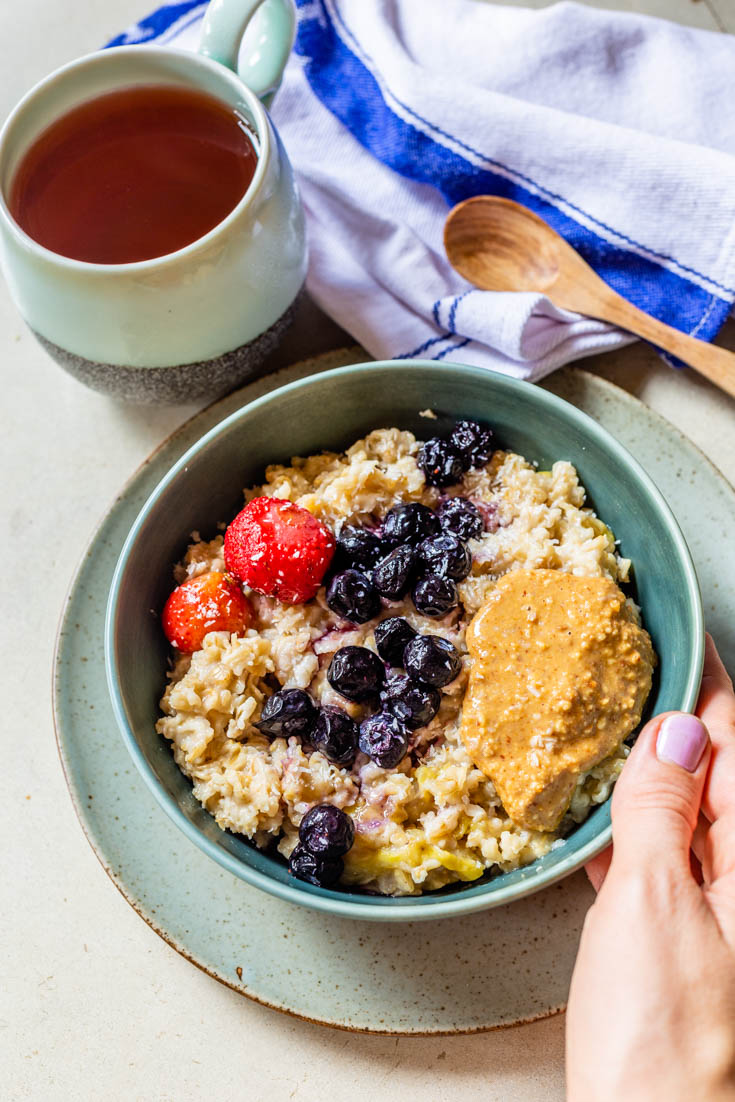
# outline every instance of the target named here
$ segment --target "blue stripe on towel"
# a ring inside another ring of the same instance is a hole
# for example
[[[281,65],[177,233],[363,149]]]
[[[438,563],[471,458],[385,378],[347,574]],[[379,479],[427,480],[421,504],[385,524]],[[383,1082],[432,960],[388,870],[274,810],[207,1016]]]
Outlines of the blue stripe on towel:
[[[431,358],[437,360],[441,360],[446,356],[464,347],[470,343],[471,338],[467,337],[462,340],[443,350]]]
[[[139,44],[152,41],[160,37],[171,27],[186,15],[198,9],[202,9],[202,14],[207,5],[207,0],[182,0],[178,2],[165,4],[143,19],[133,28],[116,36],[106,44],[106,48],[130,44]]]
[[[317,17],[310,17],[314,0],[295,0],[302,11],[294,49],[305,59],[305,72],[311,88],[323,104],[346,126],[363,147],[388,167],[412,181],[436,187],[450,206],[475,194],[494,194],[518,201],[535,211],[563,235],[607,282],[637,306],[677,328],[708,340],[715,335],[729,314],[735,291],[662,255],[659,262],[634,250],[647,248],[630,240],[631,249],[611,242],[573,218],[561,206],[571,209],[573,205],[527,178],[526,187],[515,171],[464,145],[464,149],[485,161],[481,167],[435,140],[424,127],[443,133],[404,105],[400,105],[416,122],[407,122],[388,106],[375,76],[366,62],[349,49],[336,29],[327,4],[319,0]],[[687,270],[719,289],[720,294],[712,294],[681,273]],[[608,229],[622,240],[622,235],[597,221],[601,230]],[[678,266],[679,273],[666,267],[666,262]],[[577,211],[588,221],[596,221],[583,211]],[[534,190],[545,192],[543,199]]]
[[[455,325],[457,309],[460,303],[467,295],[471,294],[474,288],[470,288],[459,295],[455,297],[450,308],[448,318],[448,323],[447,327],[452,334],[456,333]]]
[[[415,358],[430,348],[437,344],[451,339],[451,334],[445,333],[441,335],[427,340],[419,346],[411,351],[395,356],[394,359],[404,359]]]

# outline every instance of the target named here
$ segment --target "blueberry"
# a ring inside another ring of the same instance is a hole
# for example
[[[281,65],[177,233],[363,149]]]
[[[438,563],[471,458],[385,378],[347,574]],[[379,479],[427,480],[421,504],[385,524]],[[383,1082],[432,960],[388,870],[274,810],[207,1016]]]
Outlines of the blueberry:
[[[470,500],[460,497],[453,497],[445,500],[440,506],[438,512],[440,522],[443,529],[453,533],[463,540],[480,537],[484,529],[483,517],[477,507]]]
[[[432,438],[425,443],[420,450],[417,459],[418,465],[423,472],[428,483],[433,486],[442,487],[457,483],[469,466],[450,442],[439,438]]]
[[[446,532],[425,540],[419,545],[419,555],[429,573],[457,581],[464,579],[470,573],[472,562],[470,553],[459,537],[450,532]]]
[[[381,694],[381,702],[384,708],[398,718],[411,731],[429,724],[438,711],[441,703],[440,693],[435,688],[413,680],[404,673],[392,672],[387,678]]]
[[[389,617],[377,624],[374,630],[375,642],[378,653],[384,661],[393,666],[403,666],[403,652],[408,642],[415,638],[417,633],[403,617]]]
[[[462,664],[460,654],[450,642],[439,636],[424,635],[418,636],[407,645],[404,656],[405,668],[410,677],[437,688],[443,688],[459,674]]]
[[[385,679],[385,666],[376,653],[364,647],[350,645],[340,649],[334,654],[327,672],[327,678],[331,686],[346,699],[355,702],[367,701],[376,696]]]
[[[413,589],[412,598],[417,611],[423,615],[430,617],[441,617],[447,614],[459,604],[459,597],[456,585],[451,579],[434,575],[428,575],[417,582]]]
[[[336,554],[339,561],[349,566],[364,570],[371,569],[384,553],[384,549],[379,536],[369,529],[352,526],[343,526],[337,538],[337,549]]]
[[[343,710],[333,707],[324,707],[319,712],[310,738],[311,744],[333,763],[343,766],[350,766],[354,762],[357,750],[359,730],[355,721]]]
[[[405,755],[408,746],[409,736],[407,727],[394,715],[384,710],[363,721],[360,727],[359,747],[376,764],[382,768],[389,769],[398,764]]]
[[[493,448],[491,440],[492,434],[490,430],[471,420],[460,420],[456,424],[450,436],[450,442],[463,458],[466,466],[475,468],[483,466],[487,463],[493,452]]]
[[[340,809],[329,804],[323,804],[312,807],[303,818],[299,827],[299,839],[302,846],[311,853],[324,859],[333,859],[343,857],[352,846],[354,839],[354,827],[351,817]]]
[[[288,867],[291,874],[300,879],[320,887],[332,887],[336,885],[342,874],[344,866],[341,858],[333,859],[324,859],[310,852],[301,845],[297,845],[290,857]]]
[[[316,720],[317,710],[315,705],[308,693],[301,689],[284,689],[276,692],[267,699],[262,709],[260,720],[254,724],[261,732],[271,738],[296,736],[302,738],[308,736]]]
[[[353,569],[349,569],[334,576],[327,587],[326,602],[329,608],[343,618],[354,623],[363,623],[375,617],[382,608],[378,592],[366,574]]]
[[[432,510],[426,506],[419,503],[407,503],[409,504],[395,506],[386,514],[383,527],[383,537],[393,545],[398,544],[417,544],[423,539],[440,531],[440,526],[438,518]]]
[[[403,544],[387,554],[375,567],[372,574],[373,583],[379,594],[383,597],[394,600],[400,599],[408,590],[415,572],[415,567],[417,558],[415,548],[407,544]]]

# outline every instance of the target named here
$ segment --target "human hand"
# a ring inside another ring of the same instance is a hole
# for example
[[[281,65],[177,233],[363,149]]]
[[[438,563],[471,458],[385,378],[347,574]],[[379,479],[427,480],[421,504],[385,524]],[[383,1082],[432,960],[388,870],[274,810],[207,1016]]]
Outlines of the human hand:
[[[590,863],[587,872],[599,895],[586,918],[570,991],[566,1028],[567,1102],[733,1102],[735,1098],[735,699],[732,684],[708,635],[703,682],[695,718],[676,713],[656,717],[641,731],[612,798],[613,847]]]

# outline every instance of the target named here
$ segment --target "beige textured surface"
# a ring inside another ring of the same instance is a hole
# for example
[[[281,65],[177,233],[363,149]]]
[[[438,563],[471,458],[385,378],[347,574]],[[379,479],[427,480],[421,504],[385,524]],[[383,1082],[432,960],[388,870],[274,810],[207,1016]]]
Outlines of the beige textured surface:
[[[250,1003],[203,975],[165,945],[133,912],[103,874],[75,821],[56,756],[47,687],[56,621],[68,581],[95,522],[134,467],[191,411],[123,408],[80,387],[50,362],[24,329],[0,283],[0,356],[3,366],[3,418],[0,508],[7,534],[28,549],[32,570],[6,567],[1,577],[2,657],[7,701],[2,723],[4,797],[0,804],[2,894],[8,920],[0,926],[0,1061],[3,1099],[98,1099],[184,1102],[208,1098],[274,1102],[322,1100],[430,1102],[551,1102],[563,1098],[563,1017],[487,1036],[410,1040],[352,1036],[284,1018]],[[18,96],[52,68],[95,46],[154,5],[143,0],[4,0],[0,7],[1,61],[0,114],[3,118]],[[688,374],[674,375],[646,348],[635,346],[587,365],[633,392],[681,427],[735,481],[734,404]],[[732,0],[622,0],[618,5],[716,29],[715,13],[733,30]],[[301,331],[279,358],[287,361],[343,342],[334,326],[303,316]],[[725,341],[735,347],[733,326]]]

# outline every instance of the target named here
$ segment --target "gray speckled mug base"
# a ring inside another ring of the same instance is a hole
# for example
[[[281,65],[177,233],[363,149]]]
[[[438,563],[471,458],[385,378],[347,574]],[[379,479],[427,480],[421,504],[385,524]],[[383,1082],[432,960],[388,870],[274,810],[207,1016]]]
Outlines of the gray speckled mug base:
[[[141,404],[177,403],[187,402],[204,397],[214,399],[221,397],[255,376],[267,357],[276,349],[293,319],[303,288],[290,307],[267,329],[251,341],[212,359],[184,364],[151,368],[104,364],[92,361],[63,349],[33,330],[34,336],[53,359],[69,373],[88,387],[121,400]]]

